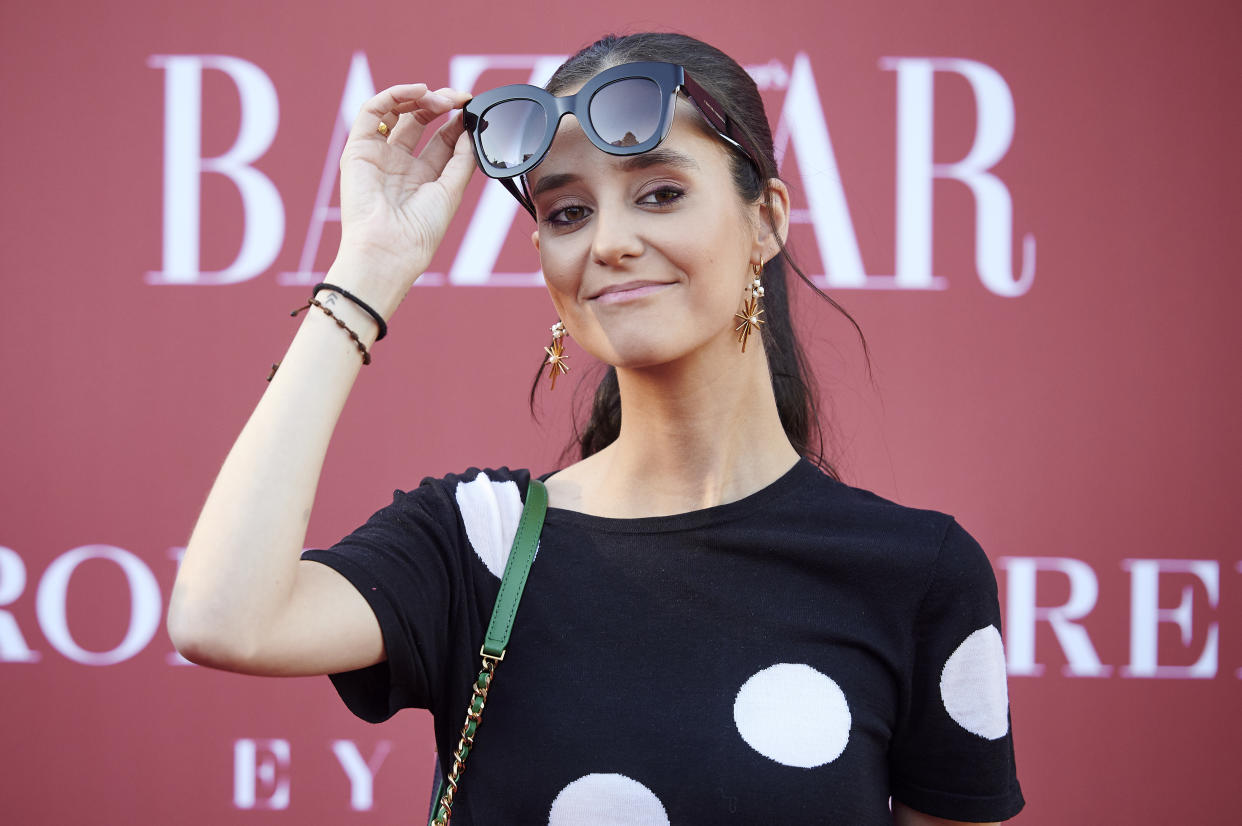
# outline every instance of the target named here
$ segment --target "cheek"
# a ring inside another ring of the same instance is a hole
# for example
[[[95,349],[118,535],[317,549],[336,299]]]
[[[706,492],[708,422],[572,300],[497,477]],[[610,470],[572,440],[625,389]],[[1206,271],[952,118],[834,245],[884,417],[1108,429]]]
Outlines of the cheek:
[[[745,228],[740,225],[723,224],[711,229],[701,224],[691,240],[682,242],[679,264],[688,272],[693,282],[694,291],[702,300],[710,302],[713,307],[730,306],[741,301],[741,296],[750,279],[748,262],[750,251]]]
[[[577,304],[577,296],[580,291],[582,268],[576,265],[572,257],[566,254],[566,250],[556,245],[546,245],[541,246],[540,255],[541,269],[550,298],[559,317],[568,323],[567,315],[572,316]]]

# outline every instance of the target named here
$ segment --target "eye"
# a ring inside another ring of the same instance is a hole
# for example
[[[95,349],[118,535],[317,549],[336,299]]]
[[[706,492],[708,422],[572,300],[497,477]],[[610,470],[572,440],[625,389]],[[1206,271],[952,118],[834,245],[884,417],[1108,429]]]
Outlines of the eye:
[[[547,224],[559,226],[568,226],[585,219],[589,213],[588,207],[577,204],[571,204],[556,209],[546,215],[544,220]]]
[[[660,206],[666,206],[680,199],[685,194],[680,188],[665,185],[652,190],[647,193],[640,199],[640,203],[649,204]]]

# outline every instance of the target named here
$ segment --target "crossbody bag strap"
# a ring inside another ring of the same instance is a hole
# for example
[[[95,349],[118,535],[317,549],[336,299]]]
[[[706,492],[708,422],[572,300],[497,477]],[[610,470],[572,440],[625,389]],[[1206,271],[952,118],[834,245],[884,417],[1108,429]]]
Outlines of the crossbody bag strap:
[[[497,598],[485,636],[481,652],[481,656],[502,659],[509,640],[515,616],[537,548],[547,506],[547,491],[542,482],[532,478],[529,483],[526,500],[506,566]]]
[[[482,668],[475,682],[458,746],[453,755],[453,764],[444,782],[437,787],[437,801],[428,826],[449,826],[454,799],[467,756],[471,750],[497,664],[503,659],[517,610],[537,548],[547,507],[547,490],[541,481],[530,478],[526,499],[481,651]]]

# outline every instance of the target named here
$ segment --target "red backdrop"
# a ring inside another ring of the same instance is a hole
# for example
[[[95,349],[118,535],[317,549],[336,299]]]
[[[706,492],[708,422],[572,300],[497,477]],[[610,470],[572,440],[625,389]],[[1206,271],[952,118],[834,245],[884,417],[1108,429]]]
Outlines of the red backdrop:
[[[215,472],[297,325],[287,314],[330,261],[340,231],[333,214],[340,116],[377,87],[417,80],[479,89],[544,75],[556,59],[608,30],[681,29],[716,44],[750,67],[763,88],[798,210],[793,249],[861,322],[873,351],[874,381],[846,324],[801,290],[796,309],[835,425],[835,446],[848,481],[906,503],[955,513],[992,555],[1001,588],[1019,770],[1029,804],[1018,823],[1224,823],[1235,806],[1242,644],[1238,398],[1239,212],[1237,9],[1236,3],[1033,2],[682,4],[636,0],[614,15],[560,0],[534,6],[237,2],[6,5],[0,32],[3,97],[3,438],[0,444],[1,799],[6,822],[409,822],[425,804],[432,748],[426,716],[408,711],[380,728],[351,719],[325,679],[259,680],[178,663],[161,625],[176,562]],[[510,204],[477,174],[448,239],[357,386],[331,448],[308,543],[331,544],[402,487],[473,464],[554,468],[567,433],[570,394],[540,395],[538,422],[526,410],[528,383],[552,317],[522,215],[508,227]]]

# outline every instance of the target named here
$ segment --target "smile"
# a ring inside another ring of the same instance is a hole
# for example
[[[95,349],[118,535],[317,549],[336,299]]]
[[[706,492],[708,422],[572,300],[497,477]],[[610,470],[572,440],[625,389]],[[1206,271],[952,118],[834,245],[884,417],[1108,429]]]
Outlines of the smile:
[[[671,284],[667,282],[639,281],[634,281],[608,287],[590,300],[603,304],[621,303],[639,299],[657,292]]]

